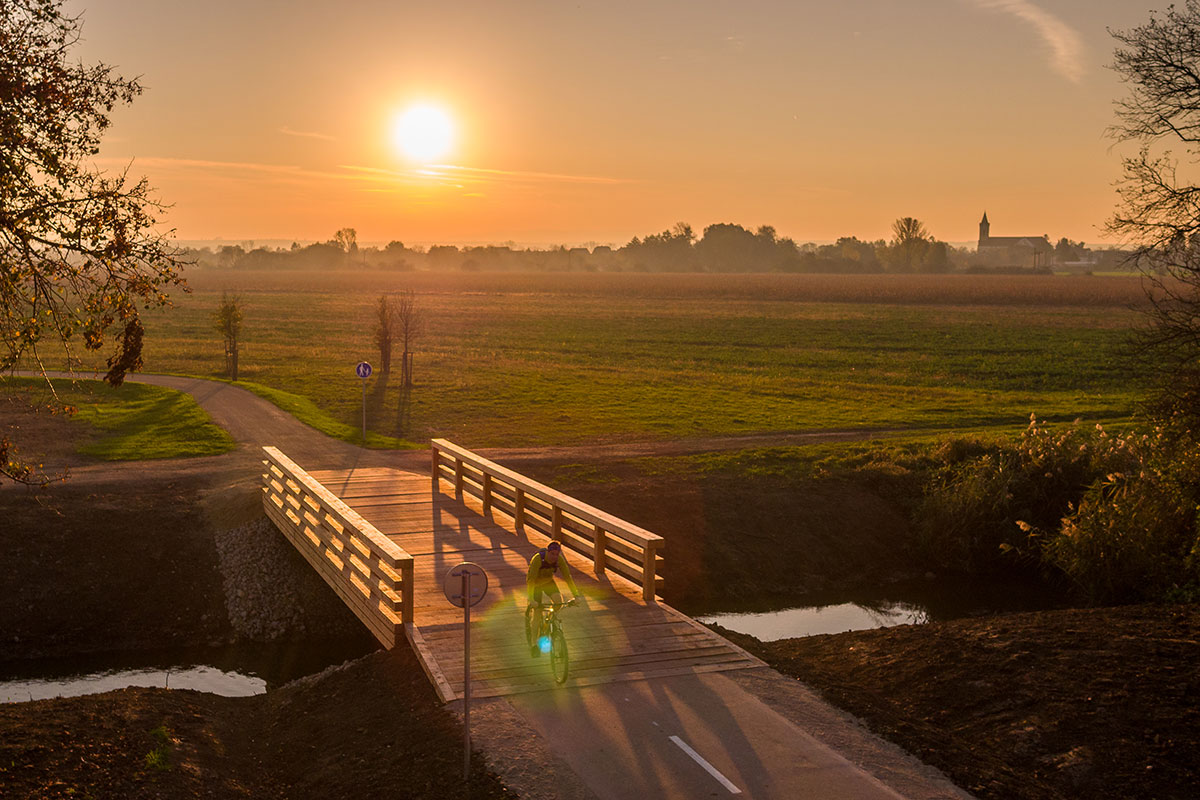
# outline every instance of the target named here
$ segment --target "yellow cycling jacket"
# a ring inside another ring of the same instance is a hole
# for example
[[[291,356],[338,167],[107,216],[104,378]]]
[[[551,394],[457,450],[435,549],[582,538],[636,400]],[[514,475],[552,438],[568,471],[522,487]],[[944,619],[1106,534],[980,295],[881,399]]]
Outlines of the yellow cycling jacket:
[[[536,596],[539,585],[549,592],[558,591],[554,580],[555,571],[561,571],[562,576],[574,596],[578,596],[580,593],[570,574],[570,569],[564,553],[560,553],[556,566],[543,565],[543,559],[544,549],[537,552],[530,562],[527,577],[527,590],[529,602],[535,602]]]

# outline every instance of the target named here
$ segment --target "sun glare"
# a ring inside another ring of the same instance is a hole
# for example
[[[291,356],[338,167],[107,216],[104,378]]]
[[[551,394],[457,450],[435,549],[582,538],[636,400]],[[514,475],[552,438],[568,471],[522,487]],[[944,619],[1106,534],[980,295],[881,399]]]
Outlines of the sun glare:
[[[449,115],[440,108],[429,105],[419,105],[408,109],[397,116],[393,129],[393,141],[403,154],[416,161],[427,162],[446,154],[451,148],[454,138],[454,125]]]

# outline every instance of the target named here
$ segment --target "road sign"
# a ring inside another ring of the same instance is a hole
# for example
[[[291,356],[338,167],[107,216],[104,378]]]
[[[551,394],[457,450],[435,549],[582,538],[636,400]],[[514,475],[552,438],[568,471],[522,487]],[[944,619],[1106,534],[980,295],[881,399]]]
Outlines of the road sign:
[[[367,361],[359,361],[355,369],[356,375],[362,379],[362,438],[363,446],[365,447],[367,431],[367,411],[366,382],[372,373],[372,367]]]
[[[454,605],[461,608],[476,605],[486,594],[488,587],[488,580],[486,572],[478,565],[468,562],[463,563],[449,570],[444,579],[444,592],[448,600]],[[464,606],[464,590],[469,596],[469,606]],[[464,573],[468,576],[464,583]]]

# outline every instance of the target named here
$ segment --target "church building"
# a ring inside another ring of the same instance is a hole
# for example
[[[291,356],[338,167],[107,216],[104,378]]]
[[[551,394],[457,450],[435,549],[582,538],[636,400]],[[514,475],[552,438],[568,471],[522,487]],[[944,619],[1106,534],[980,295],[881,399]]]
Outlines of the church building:
[[[1046,236],[1016,236],[994,237],[990,235],[990,225],[985,211],[979,224],[978,261],[981,265],[1034,268],[1050,266],[1054,249]]]

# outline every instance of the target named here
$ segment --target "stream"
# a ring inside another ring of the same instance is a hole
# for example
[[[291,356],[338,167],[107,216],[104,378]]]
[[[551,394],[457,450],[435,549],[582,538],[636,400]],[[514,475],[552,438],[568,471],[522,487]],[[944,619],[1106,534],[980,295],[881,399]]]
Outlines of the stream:
[[[780,608],[777,600],[769,607],[757,606],[708,612],[695,617],[702,623],[713,624],[766,641],[932,622],[1002,613],[1043,610],[1066,605],[1063,596],[1041,585],[1001,580],[988,581],[967,577],[943,577],[929,580],[908,582],[873,591],[865,591],[834,598],[814,598],[813,602]]]
[[[220,647],[184,647],[159,650],[112,653],[0,663],[0,704],[99,693],[134,686],[197,690],[232,697],[260,694],[296,679],[368,654],[378,647],[369,636],[355,636],[345,639],[275,644],[242,643]]]
[[[241,643],[219,647],[188,647],[0,663],[0,704],[97,693],[135,686],[189,689],[233,697],[261,694],[301,677],[361,657],[377,649],[375,641],[365,633],[348,638],[275,644]],[[895,585],[878,590],[811,599],[806,604],[784,605],[777,599],[737,608],[715,610],[695,616],[700,621],[750,635],[764,641],[929,622],[1007,612],[1040,610],[1064,605],[1062,597],[1040,586],[1002,581],[986,582],[969,578],[941,578]]]

